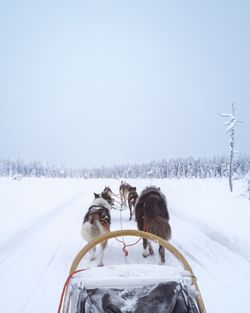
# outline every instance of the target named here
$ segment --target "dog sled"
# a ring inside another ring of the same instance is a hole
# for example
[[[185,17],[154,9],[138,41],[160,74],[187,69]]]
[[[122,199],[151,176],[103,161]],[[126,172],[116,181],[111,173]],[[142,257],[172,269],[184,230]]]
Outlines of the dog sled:
[[[168,242],[157,236],[147,232],[135,230],[121,230],[107,233],[93,240],[83,247],[76,256],[72,263],[69,274],[64,286],[59,305],[58,313],[145,313],[207,313],[199,290],[196,278],[189,264],[180,252],[172,245]],[[90,269],[78,269],[79,264],[89,251],[102,242],[102,241],[125,236],[137,237],[151,240],[161,245],[173,255],[179,265],[179,268],[173,267],[167,265],[147,264],[128,264],[89,268]]]

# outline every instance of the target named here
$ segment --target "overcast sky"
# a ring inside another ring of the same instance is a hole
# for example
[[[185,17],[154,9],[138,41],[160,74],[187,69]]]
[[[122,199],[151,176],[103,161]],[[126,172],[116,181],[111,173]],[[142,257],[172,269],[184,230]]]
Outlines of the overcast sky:
[[[0,158],[21,159],[28,161],[36,160],[73,167],[84,167],[145,162],[165,158],[195,156],[210,156],[229,153],[229,136],[225,134],[224,119],[217,114],[224,112],[230,113],[232,101],[236,103],[236,115],[244,122],[236,128],[236,150],[250,156],[250,1],[231,1],[184,1],[148,1],[144,0],[110,1],[101,0],[57,1],[53,0],[33,1],[0,1]]]

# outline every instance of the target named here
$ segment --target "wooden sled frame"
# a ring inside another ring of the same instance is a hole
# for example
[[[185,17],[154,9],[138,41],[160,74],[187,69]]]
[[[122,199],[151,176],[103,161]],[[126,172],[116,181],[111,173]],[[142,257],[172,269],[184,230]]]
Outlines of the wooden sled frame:
[[[72,275],[76,271],[78,266],[80,262],[89,251],[97,245],[103,241],[108,240],[112,238],[126,236],[130,236],[139,237],[155,241],[165,248],[167,250],[176,257],[178,261],[182,264],[183,268],[189,272],[191,276],[192,282],[195,287],[197,292],[196,299],[198,308],[200,313],[206,313],[206,309],[201,296],[197,282],[197,279],[194,274],[191,267],[183,255],[171,244],[165,240],[151,233],[137,230],[131,230],[121,230],[109,232],[91,241],[80,250],[73,261],[70,270],[69,275]]]

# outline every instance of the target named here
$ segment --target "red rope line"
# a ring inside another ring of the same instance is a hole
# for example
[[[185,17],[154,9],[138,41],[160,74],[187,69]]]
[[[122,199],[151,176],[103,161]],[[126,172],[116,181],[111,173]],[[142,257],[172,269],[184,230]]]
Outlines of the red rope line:
[[[135,242],[131,244],[127,244],[123,241],[125,240],[119,240],[119,239],[115,237],[115,239],[119,242],[123,244],[123,246],[122,250],[124,253],[125,257],[128,256],[128,251],[127,247],[129,247],[137,244],[141,239],[141,237]]]
[[[78,269],[80,270],[76,270],[69,275],[66,280],[64,284],[63,289],[61,294],[59,303],[58,310],[57,312],[60,313],[61,311],[61,309],[63,301],[65,295],[66,289],[67,288],[70,281],[74,274],[78,273],[79,272],[87,270],[85,269]]]

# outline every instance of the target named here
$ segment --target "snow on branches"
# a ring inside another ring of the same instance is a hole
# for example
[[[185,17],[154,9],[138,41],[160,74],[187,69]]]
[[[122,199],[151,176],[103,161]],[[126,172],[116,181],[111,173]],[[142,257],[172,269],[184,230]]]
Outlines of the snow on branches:
[[[235,127],[239,122],[235,116],[235,106],[233,102],[232,105],[232,113],[223,113],[219,114],[223,117],[227,117],[229,119],[223,124],[227,126],[226,131],[227,135],[229,132],[231,137],[230,140],[230,153],[229,172],[229,182],[230,189],[231,193],[233,189],[232,178],[232,172],[233,156],[236,151],[234,150],[235,140],[235,136],[234,138],[235,132]]]

